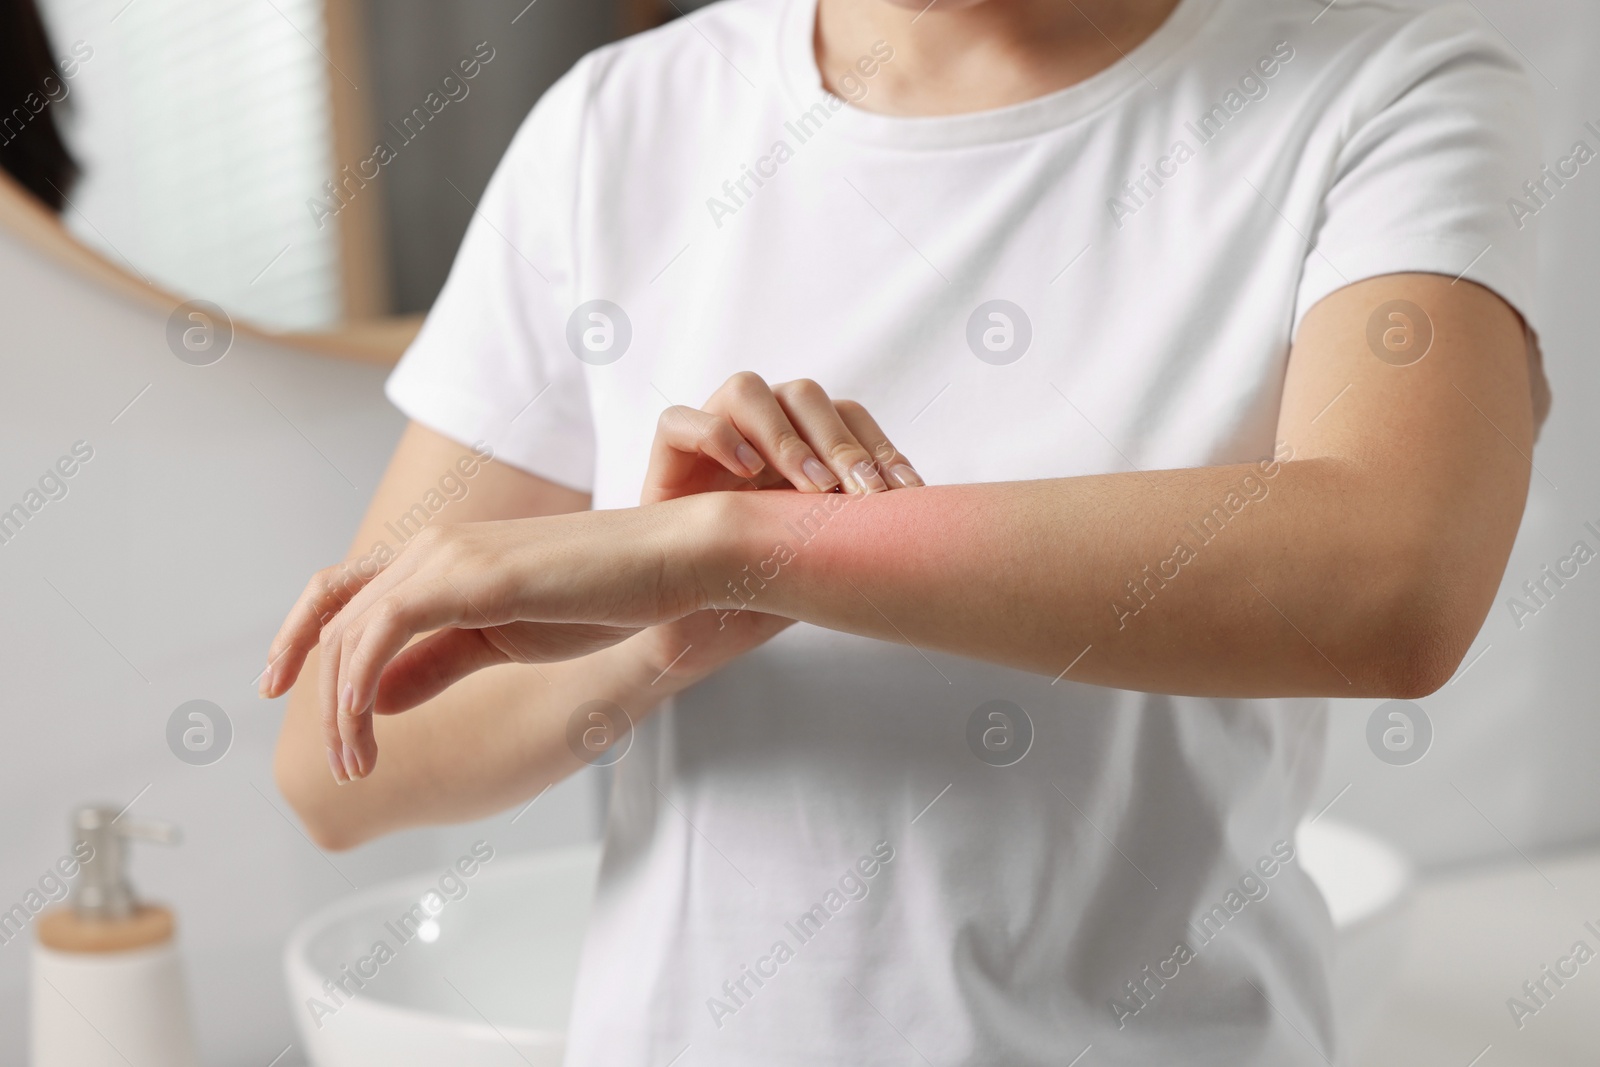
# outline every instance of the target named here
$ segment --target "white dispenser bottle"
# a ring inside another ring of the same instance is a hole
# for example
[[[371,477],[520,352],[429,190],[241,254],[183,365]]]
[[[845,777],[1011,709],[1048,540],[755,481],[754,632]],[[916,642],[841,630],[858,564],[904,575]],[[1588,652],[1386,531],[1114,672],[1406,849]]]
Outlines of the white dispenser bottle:
[[[31,1067],[197,1067],[198,1063],[171,910],[137,901],[127,878],[126,841],[133,838],[175,844],[178,830],[170,825],[125,819],[111,806],[78,808],[72,819],[75,855],[86,855],[69,904],[39,916],[33,957]]]

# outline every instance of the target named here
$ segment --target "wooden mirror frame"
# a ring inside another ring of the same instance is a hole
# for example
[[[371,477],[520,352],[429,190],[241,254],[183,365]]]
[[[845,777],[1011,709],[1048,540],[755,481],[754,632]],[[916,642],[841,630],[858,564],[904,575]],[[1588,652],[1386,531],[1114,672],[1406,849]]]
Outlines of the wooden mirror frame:
[[[0,227],[38,252],[71,271],[135,303],[146,305],[166,317],[186,299],[147,281],[77,239],[56,215],[7,174],[0,170]],[[364,320],[345,323],[325,331],[275,331],[242,321],[233,322],[237,333],[283,344],[310,354],[389,366],[397,361],[421,325],[422,315]]]

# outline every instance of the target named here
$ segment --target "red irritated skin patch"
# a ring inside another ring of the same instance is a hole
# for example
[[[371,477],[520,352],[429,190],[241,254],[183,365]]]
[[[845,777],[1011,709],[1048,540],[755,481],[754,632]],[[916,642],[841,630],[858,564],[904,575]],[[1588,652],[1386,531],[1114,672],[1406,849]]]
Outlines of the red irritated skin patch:
[[[972,487],[937,487],[869,494],[738,493],[745,520],[738,523],[737,546],[726,564],[727,576],[712,592],[722,610],[744,607],[798,617],[834,628],[903,642],[894,614],[884,615],[888,604],[956,612],[948,621],[952,633],[994,628],[994,612],[1007,610],[996,596],[959,594],[975,585],[1012,587],[1017,566],[1004,558],[1020,549],[1017,530],[997,530],[984,514],[1010,486],[990,484],[975,493]],[[1002,555],[1002,541],[1013,547]]]
[[[1337,528],[1357,505],[1348,465],[1322,459],[1290,463],[1271,456],[1260,463],[1039,481],[928,487],[859,496],[768,491],[727,494],[732,517],[705,583],[719,610],[758,610],[868,637],[969,656],[1074,681],[1154,692],[1219,696],[1383,695],[1393,686],[1374,651],[1374,627],[1329,623],[1326,597],[1339,597],[1347,619],[1384,618],[1404,564],[1377,545],[1371,557],[1353,561],[1348,541],[1304,537],[1307,525]]]

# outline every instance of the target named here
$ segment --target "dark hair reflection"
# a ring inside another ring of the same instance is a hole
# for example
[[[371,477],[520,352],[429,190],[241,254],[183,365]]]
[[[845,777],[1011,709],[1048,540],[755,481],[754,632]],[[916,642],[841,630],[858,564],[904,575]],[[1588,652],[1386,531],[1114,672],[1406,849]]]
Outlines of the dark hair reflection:
[[[78,168],[61,135],[57,111],[66,97],[66,83],[56,63],[49,38],[34,0],[0,0],[0,166],[39,199],[59,213],[69,188],[78,174]]]

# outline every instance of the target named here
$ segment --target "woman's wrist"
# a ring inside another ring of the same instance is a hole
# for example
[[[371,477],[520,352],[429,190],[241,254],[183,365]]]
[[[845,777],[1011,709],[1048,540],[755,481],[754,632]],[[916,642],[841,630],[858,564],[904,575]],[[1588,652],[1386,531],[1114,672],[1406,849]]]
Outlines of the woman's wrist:
[[[749,537],[752,517],[749,508],[742,506],[756,493],[724,491],[692,495],[649,506],[667,517],[661,548],[664,570],[663,581],[675,596],[701,610],[718,606],[723,598],[717,592],[738,568],[736,562]]]

